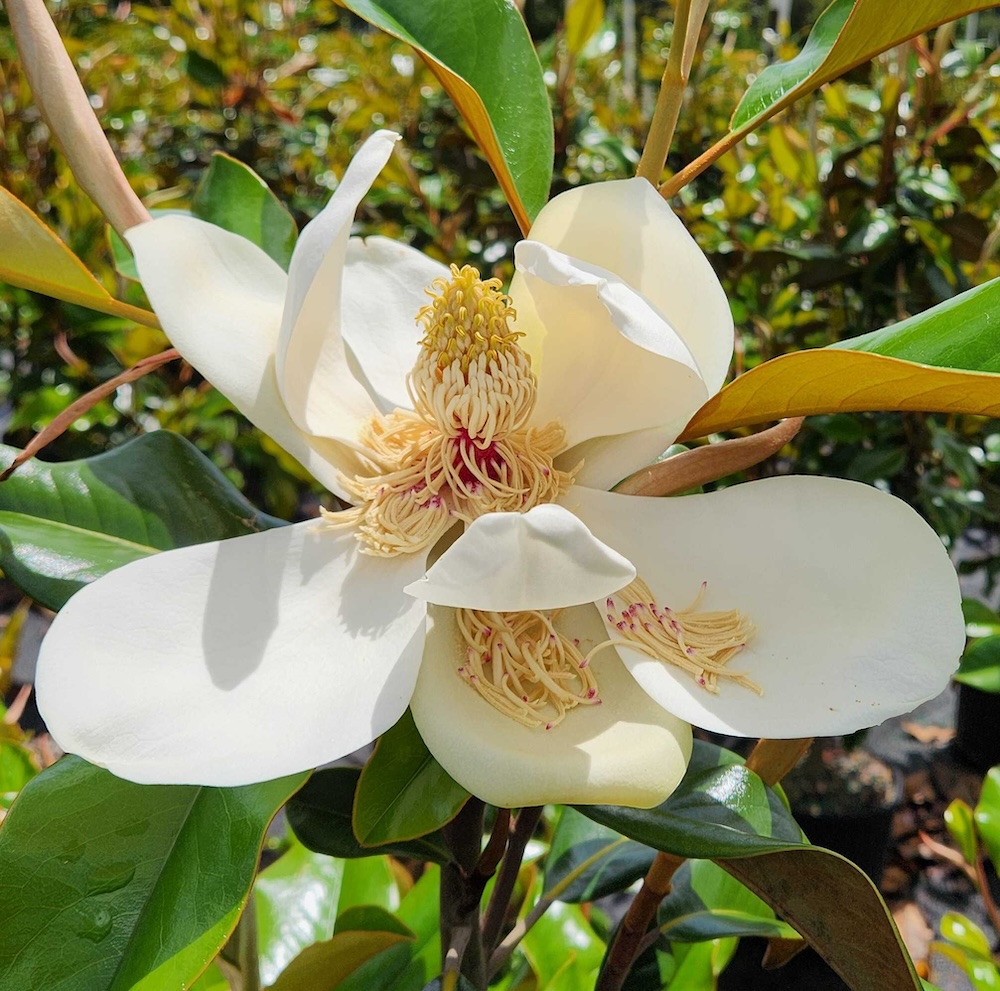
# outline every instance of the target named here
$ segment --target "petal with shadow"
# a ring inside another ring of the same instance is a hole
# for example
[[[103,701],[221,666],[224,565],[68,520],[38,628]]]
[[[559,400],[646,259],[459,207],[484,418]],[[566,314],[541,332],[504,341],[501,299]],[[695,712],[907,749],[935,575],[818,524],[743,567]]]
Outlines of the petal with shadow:
[[[861,483],[817,477],[785,476],[749,482],[708,494],[669,498],[631,497],[574,486],[563,501],[599,538],[629,557],[661,607],[686,608],[704,580],[708,584],[699,610],[740,610],[757,628],[746,649],[728,662],[731,670],[748,675],[762,690],[762,694],[723,680],[718,695],[706,691],[680,669],[619,644],[619,653],[640,685],[661,705],[697,726],[724,734],[786,738],[836,735],[871,726],[912,709],[943,691],[965,645],[958,581],[948,555],[933,530],[904,502]]]
[[[122,777],[142,783],[241,785],[308,769],[350,753],[391,727],[407,707],[420,663],[424,632],[424,604],[401,592],[404,584],[422,574],[427,564],[421,554],[388,560],[362,555],[353,533],[337,533],[311,521],[251,535],[159,553],[114,571],[78,592],[58,615],[42,645],[36,683],[40,709],[57,743]]]
[[[486,802],[501,807],[522,807],[553,803],[578,804],[613,804],[651,808],[668,798],[684,775],[691,748],[691,728],[656,705],[631,679],[613,649],[598,653],[592,663],[603,701],[602,705],[576,707],[553,730],[525,727],[499,712],[462,680],[455,670],[463,661],[465,646],[455,622],[455,610],[431,605],[426,650],[411,708],[417,727],[434,757],[456,781]],[[568,635],[580,638],[582,650],[606,638],[597,610],[589,605],[566,610],[557,624]]]

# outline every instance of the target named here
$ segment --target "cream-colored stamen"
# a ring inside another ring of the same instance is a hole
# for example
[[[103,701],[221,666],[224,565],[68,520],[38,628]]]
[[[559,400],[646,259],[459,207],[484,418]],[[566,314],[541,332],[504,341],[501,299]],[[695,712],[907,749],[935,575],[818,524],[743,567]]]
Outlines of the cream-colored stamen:
[[[557,615],[534,611],[500,613],[458,608],[456,612],[458,625],[466,645],[466,661],[458,670],[459,675],[497,710],[525,726],[552,729],[577,705],[601,705],[596,680],[577,642],[559,632],[553,623]]]
[[[528,428],[536,398],[536,383],[528,355],[516,344],[521,335],[509,327],[515,314],[497,279],[482,281],[476,268],[451,266],[451,279],[438,279],[428,291],[433,300],[416,316],[425,329],[418,356],[407,382],[414,409],[372,417],[358,438],[370,454],[375,470],[369,475],[343,479],[344,487],[359,505],[343,512],[323,514],[327,526],[354,529],[366,553],[388,557],[429,547],[457,521],[470,522],[486,512],[523,511],[557,499],[572,483],[576,468],[568,472],[555,469],[553,459],[565,449],[565,431],[558,421]]]
[[[676,610],[657,605],[648,586],[639,578],[606,600],[607,620],[620,634],[626,646],[678,667],[692,675],[698,684],[714,694],[719,693],[719,679],[731,681],[762,696],[762,689],[745,674],[731,671],[726,665],[744,648],[755,630],[753,623],[737,610],[706,612],[696,611],[708,584],[703,583],[694,601],[686,609]],[[601,649],[622,643],[618,640],[610,640],[593,648],[587,655],[588,659]]]

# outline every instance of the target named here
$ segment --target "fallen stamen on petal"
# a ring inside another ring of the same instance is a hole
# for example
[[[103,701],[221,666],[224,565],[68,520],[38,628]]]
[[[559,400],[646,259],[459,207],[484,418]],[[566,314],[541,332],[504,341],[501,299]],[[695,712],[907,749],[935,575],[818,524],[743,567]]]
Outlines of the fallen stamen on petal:
[[[697,684],[718,695],[720,679],[734,682],[762,696],[763,690],[746,675],[727,669],[728,662],[742,650],[755,631],[754,624],[737,610],[706,612],[696,611],[708,585],[704,581],[693,602],[684,610],[673,610],[666,606],[658,607],[647,585],[639,578],[607,599],[607,620],[621,634],[625,646],[680,668],[693,676]],[[594,647],[587,655],[587,661],[601,649],[622,644],[617,640],[609,640]],[[650,618],[636,622],[635,617],[648,611]]]
[[[418,357],[407,384],[415,409],[374,416],[358,435],[374,466],[371,474],[343,479],[343,485],[359,505],[341,513],[322,513],[325,526],[354,529],[365,553],[386,557],[419,551],[435,543],[456,521],[469,522],[489,512],[525,512],[538,505],[555,501],[572,483],[576,468],[568,472],[554,469],[553,459],[566,448],[565,431],[558,421],[528,428],[538,391],[528,355],[516,344],[520,335],[508,326],[515,314],[497,279],[482,281],[476,268],[451,266],[451,279],[438,279],[428,291],[433,300],[416,317],[425,329]]]
[[[597,682],[575,640],[562,635],[554,626],[555,614],[533,611],[499,613],[458,608],[456,615],[458,626],[466,645],[466,662],[457,670],[460,676],[497,710],[525,726],[552,729],[562,722],[568,712],[579,705],[600,705]]]

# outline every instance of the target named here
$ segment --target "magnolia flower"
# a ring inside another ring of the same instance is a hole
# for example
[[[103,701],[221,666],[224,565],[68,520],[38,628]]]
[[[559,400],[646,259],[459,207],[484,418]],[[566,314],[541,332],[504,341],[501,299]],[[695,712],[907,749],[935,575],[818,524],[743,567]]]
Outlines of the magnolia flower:
[[[189,217],[166,216],[128,232],[144,286],[174,346],[241,410],[353,508],[264,533],[165,552],[123,567],[78,592],[60,613],[43,645],[36,684],[43,715],[62,746],[137,782],[235,785],[310,768],[350,753],[391,727],[408,705],[431,752],[462,785],[494,805],[517,806],[554,802],[656,805],[677,786],[690,753],[690,721],[722,732],[791,737],[846,732],[906,710],[940,691],[963,645],[956,577],[935,534],[906,505],[865,485],[815,478],[778,478],[677,499],[634,498],[604,491],[663,452],[697,408],[721,386],[732,354],[733,326],[725,296],[707,261],[667,205],[644,180],[608,182],[563,193],[546,206],[517,252],[509,297],[473,269],[449,268],[402,244],[349,237],[356,207],[391,153],[396,136],[381,131],[364,144],[325,210],[302,231],[287,275],[252,243]]]

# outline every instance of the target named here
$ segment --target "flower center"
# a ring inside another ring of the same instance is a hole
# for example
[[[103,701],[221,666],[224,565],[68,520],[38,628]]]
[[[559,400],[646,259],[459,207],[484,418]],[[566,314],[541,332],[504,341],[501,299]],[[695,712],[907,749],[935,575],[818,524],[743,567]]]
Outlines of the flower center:
[[[731,681],[761,695],[763,690],[746,675],[728,670],[727,663],[742,650],[755,631],[753,623],[736,610],[709,612],[698,612],[697,608],[708,584],[703,583],[694,601],[686,609],[676,610],[656,603],[648,586],[639,578],[606,600],[606,617],[628,646],[688,672],[700,686],[718,695],[720,679]],[[590,651],[588,658],[601,649],[619,642],[612,639]]]
[[[457,622],[466,646],[466,663],[458,669],[459,675],[497,710],[525,726],[552,729],[577,705],[601,705],[596,680],[577,642],[560,633],[554,626],[555,614],[533,611],[499,613],[458,608]]]
[[[414,409],[371,417],[359,439],[370,452],[375,468],[372,474],[344,479],[345,487],[359,505],[343,512],[322,514],[329,526],[354,528],[364,552],[385,557],[430,547],[457,519],[468,523],[487,512],[525,512],[539,504],[555,501],[571,484],[576,470],[556,471],[552,459],[565,448],[565,431],[558,422],[528,427],[538,391],[528,355],[516,344],[521,335],[509,327],[515,313],[498,279],[481,280],[476,268],[451,266],[451,279],[439,278],[428,291],[432,301],[416,315],[424,331],[418,358],[407,380]]]

